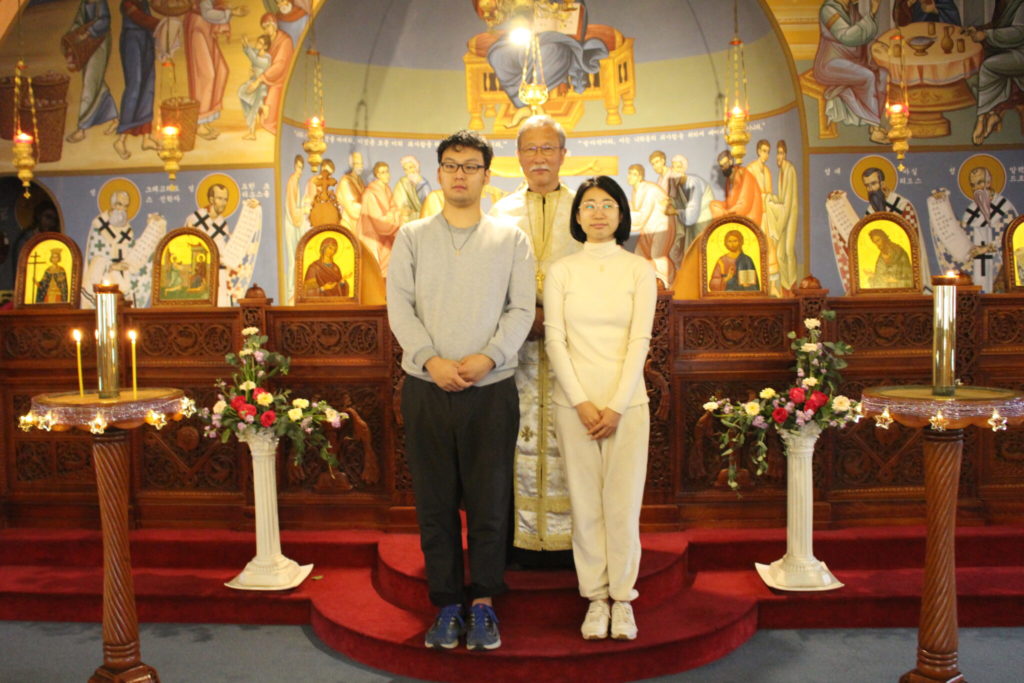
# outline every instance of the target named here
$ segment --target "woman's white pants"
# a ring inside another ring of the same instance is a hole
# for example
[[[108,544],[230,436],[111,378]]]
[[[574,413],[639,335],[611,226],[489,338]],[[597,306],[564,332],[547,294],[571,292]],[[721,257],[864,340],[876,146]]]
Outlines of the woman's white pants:
[[[647,467],[650,418],[648,403],[628,408],[621,418],[615,433],[606,439],[592,441],[573,407],[555,406],[555,431],[565,465],[571,502],[573,528],[572,537],[573,553],[581,595],[590,600],[611,598],[617,601],[632,601],[638,594],[634,587],[637,579],[641,554],[639,523]]]

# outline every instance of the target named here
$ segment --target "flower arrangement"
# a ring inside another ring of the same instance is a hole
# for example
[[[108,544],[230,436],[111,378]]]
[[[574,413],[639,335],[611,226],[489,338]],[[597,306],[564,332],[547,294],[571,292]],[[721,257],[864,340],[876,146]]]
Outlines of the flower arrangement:
[[[310,401],[304,398],[290,399],[290,390],[275,391],[268,387],[271,379],[278,375],[287,375],[290,365],[290,358],[264,348],[268,338],[255,327],[242,329],[243,345],[237,354],[231,352],[225,356],[225,361],[237,369],[230,384],[222,380],[217,381],[218,399],[212,409],[204,408],[200,414],[206,424],[205,435],[226,442],[234,435],[243,442],[256,435],[268,435],[278,439],[286,436],[293,444],[295,462],[300,463],[307,449],[317,451],[320,457],[335,468],[339,463],[330,448],[323,426],[328,425],[338,428],[349,415],[334,409],[325,401]]]
[[[847,364],[843,357],[852,353],[852,347],[842,341],[830,342],[821,341],[821,318],[808,318],[803,321],[809,336],[798,338],[792,330],[788,334],[796,359],[796,382],[781,394],[771,387],[762,388],[757,399],[739,402],[711,397],[702,407],[719,419],[726,429],[718,436],[724,457],[741,448],[749,437],[755,444],[751,455],[758,477],[767,470],[767,446],[765,441],[769,428],[773,426],[782,435],[804,431],[816,434],[826,427],[841,427],[860,420],[860,403],[836,392],[842,381],[840,372]],[[729,486],[737,489],[735,458],[729,460]],[[825,310],[821,315],[822,319],[833,320],[836,312]]]

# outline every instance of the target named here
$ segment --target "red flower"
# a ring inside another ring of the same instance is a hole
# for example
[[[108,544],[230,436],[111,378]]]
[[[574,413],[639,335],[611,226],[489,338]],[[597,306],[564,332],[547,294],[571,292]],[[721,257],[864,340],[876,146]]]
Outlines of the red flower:
[[[804,388],[800,387],[794,387],[789,390],[789,397],[792,402],[796,404],[800,404],[804,402],[806,396]]]
[[[789,412],[788,412],[785,407],[779,407],[775,408],[772,412],[772,418],[776,423],[781,424],[786,421],[789,416]]]
[[[244,419],[246,416],[250,415],[255,416],[257,410],[255,406],[247,403],[243,403],[237,410],[240,417]]]
[[[246,404],[246,399],[244,395],[237,395],[232,399],[230,404],[233,409],[238,412],[242,406]]]
[[[276,413],[272,410],[268,410],[261,415],[260,420],[261,424],[265,427],[268,427],[272,426],[276,419]]]
[[[828,396],[820,391],[813,391],[807,401],[806,408],[816,410],[824,406],[828,401]]]

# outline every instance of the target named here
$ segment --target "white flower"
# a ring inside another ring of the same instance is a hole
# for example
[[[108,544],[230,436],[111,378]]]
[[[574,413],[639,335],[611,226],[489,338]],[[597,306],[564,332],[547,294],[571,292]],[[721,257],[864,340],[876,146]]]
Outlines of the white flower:
[[[809,353],[813,353],[818,351],[819,347],[817,343],[807,342],[802,345],[801,351]]]
[[[242,329],[242,336],[248,336],[255,335],[259,333],[259,328],[252,326]]]
[[[760,395],[759,393],[760,398],[768,400],[774,398],[777,394],[773,388],[768,387],[761,390]]]
[[[745,403],[743,407],[747,415],[752,417],[758,415],[760,412],[760,403],[757,401],[750,401]]]
[[[256,388],[256,384],[250,380],[242,382],[239,386],[239,388],[244,391],[250,391]]]
[[[227,404],[224,400],[220,400],[215,403],[212,410],[214,414],[221,414],[227,406]]]
[[[811,377],[806,377],[801,382],[804,387],[815,387],[818,383],[818,379]]]
[[[716,410],[720,407],[717,401],[708,401],[703,404],[704,409],[709,412]]]
[[[274,395],[269,392],[264,392],[259,395],[256,399],[257,403],[262,406],[267,406],[271,405],[274,401]]]
[[[247,356],[253,354],[253,350],[248,348],[242,348],[238,353],[239,357]]]
[[[833,398],[832,405],[833,411],[838,412],[844,412],[849,410],[851,406],[851,402],[849,398],[843,395],[838,395]]]
[[[308,408],[310,404],[308,400],[303,398],[297,398],[292,401],[292,405],[297,408],[304,409]]]
[[[287,411],[288,417],[293,421],[299,421],[303,418],[303,413],[302,409],[298,408],[293,408]]]
[[[819,318],[808,318],[803,320],[805,327],[809,330],[821,328],[820,327],[821,324]]]

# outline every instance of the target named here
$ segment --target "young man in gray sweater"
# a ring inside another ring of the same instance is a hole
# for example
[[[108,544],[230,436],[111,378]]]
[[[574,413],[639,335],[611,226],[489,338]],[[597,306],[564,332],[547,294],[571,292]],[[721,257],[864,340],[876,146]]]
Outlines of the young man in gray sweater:
[[[480,200],[494,152],[488,142],[476,133],[461,130],[442,141],[438,148],[438,178],[446,203],[441,214],[406,224],[397,233],[386,282],[389,324],[403,350],[402,366],[407,375],[400,399],[406,437],[406,453],[412,477],[430,600],[442,609],[424,637],[427,648],[454,648],[465,629],[467,648],[488,650],[499,647],[501,642],[491,597],[507,589],[504,582],[513,461],[519,423],[518,394],[513,376],[520,348],[532,324],[535,312],[535,265],[528,238],[517,226],[481,214]],[[459,509],[460,500],[466,509],[471,584],[465,589]],[[470,600],[468,627],[463,620],[463,602]]]

